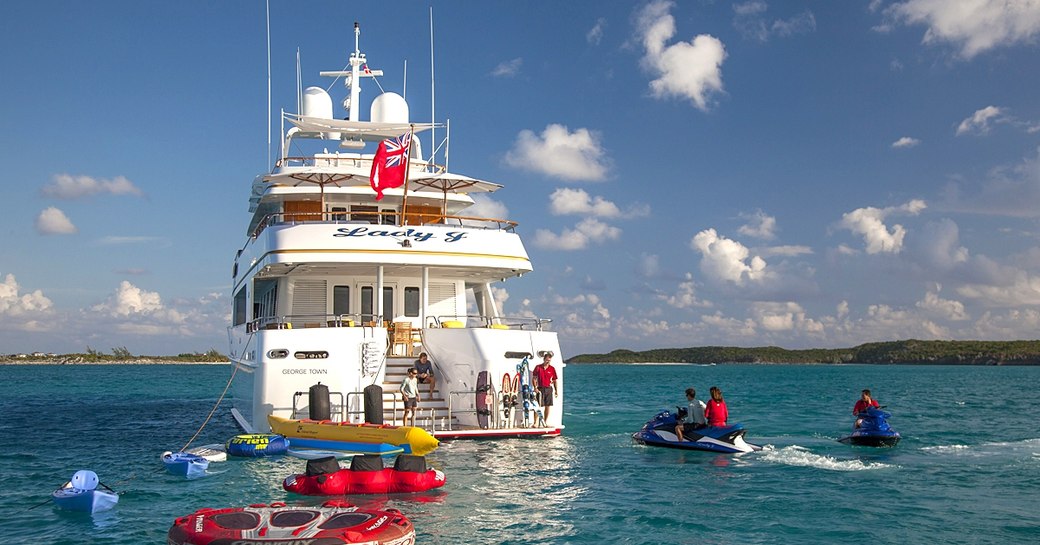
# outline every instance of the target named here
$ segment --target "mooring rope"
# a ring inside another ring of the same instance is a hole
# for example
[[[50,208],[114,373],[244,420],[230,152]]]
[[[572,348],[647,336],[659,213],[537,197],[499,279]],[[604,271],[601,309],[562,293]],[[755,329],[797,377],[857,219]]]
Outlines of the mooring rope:
[[[232,362],[233,367],[233,371],[223,391],[216,402],[203,423],[191,438],[179,451],[182,452],[198,437],[208,423],[219,406],[231,385],[234,377],[237,372],[238,365]]]

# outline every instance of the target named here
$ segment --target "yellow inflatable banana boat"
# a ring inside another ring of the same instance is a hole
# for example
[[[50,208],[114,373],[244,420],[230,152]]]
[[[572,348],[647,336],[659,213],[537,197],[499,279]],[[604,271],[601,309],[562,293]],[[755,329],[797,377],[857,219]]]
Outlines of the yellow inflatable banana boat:
[[[383,443],[401,447],[415,455],[425,455],[437,448],[439,441],[424,429],[419,427],[344,423],[325,420],[321,421],[306,419],[290,419],[269,414],[268,420],[273,433],[288,437],[291,446],[294,438],[310,440],[331,441],[346,443],[366,443],[379,444]]]

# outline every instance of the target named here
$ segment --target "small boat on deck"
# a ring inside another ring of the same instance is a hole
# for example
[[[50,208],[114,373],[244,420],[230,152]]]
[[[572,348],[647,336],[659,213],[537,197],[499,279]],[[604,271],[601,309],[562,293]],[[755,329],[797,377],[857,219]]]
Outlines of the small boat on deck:
[[[70,481],[52,493],[52,501],[60,508],[71,511],[93,513],[110,509],[118,503],[119,496],[112,490],[101,483],[96,473],[89,470],[79,470],[72,477]],[[101,486],[106,490],[99,490],[97,486]]]
[[[418,427],[369,424],[355,424],[347,422],[335,422],[327,420],[291,419],[270,415],[268,421],[273,431],[288,438],[291,444],[299,446],[308,446],[312,448],[331,448],[337,450],[350,450],[346,448],[335,448],[329,441],[348,443],[386,444],[401,447],[405,453],[423,456],[437,448],[439,441],[423,428]]]
[[[329,500],[318,506],[290,506],[281,502],[220,509],[202,508],[191,514],[177,518],[168,532],[167,545],[329,545],[350,544],[387,545],[409,545],[415,543],[415,531],[411,522],[397,509],[362,509],[342,500]]]

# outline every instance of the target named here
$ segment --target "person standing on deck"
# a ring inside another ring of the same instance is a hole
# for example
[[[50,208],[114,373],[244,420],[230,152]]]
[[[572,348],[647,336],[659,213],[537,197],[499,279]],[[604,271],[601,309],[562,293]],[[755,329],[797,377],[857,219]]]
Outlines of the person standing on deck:
[[[419,400],[419,392],[418,387],[417,372],[415,368],[410,368],[400,387],[400,391],[404,400],[403,425],[408,426],[409,413],[411,416],[411,426],[415,426],[417,407]]]
[[[536,366],[533,372],[535,384],[540,393],[540,402],[543,409],[543,423],[547,424],[554,397],[558,396],[557,374],[555,369],[551,364],[552,352],[545,352],[543,356],[543,361],[541,365]]]

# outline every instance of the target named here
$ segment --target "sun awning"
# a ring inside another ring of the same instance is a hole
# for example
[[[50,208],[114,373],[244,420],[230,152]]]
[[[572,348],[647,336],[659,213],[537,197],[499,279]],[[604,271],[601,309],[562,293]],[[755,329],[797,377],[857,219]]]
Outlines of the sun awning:
[[[422,174],[416,177],[410,177],[409,186],[414,189],[430,188],[445,192],[461,193],[482,192],[494,192],[503,187],[499,184],[473,178],[463,175],[444,172],[436,175]]]

